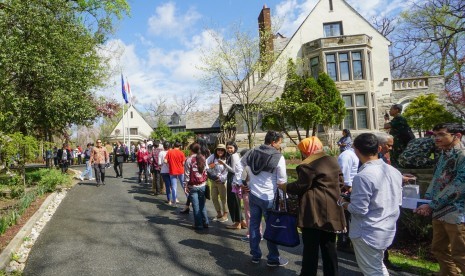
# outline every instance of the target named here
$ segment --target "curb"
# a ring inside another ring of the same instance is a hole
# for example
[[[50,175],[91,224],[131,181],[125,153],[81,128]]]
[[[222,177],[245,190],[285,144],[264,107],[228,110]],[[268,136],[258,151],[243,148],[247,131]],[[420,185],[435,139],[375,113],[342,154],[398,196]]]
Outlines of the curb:
[[[21,246],[23,242],[25,237],[31,233],[32,229],[38,220],[42,217],[50,203],[54,200],[57,195],[57,192],[54,192],[47,197],[40,207],[30,219],[26,223],[20,230],[16,235],[10,242],[6,248],[1,252],[0,257],[0,270],[4,270],[10,262],[11,254],[17,251]]]

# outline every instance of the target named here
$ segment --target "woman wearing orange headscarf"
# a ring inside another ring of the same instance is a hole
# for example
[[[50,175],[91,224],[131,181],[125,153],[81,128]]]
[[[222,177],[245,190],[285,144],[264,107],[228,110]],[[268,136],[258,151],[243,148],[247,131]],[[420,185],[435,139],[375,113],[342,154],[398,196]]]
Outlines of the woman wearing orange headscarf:
[[[290,194],[298,195],[299,199],[298,221],[298,225],[302,230],[303,250],[303,254],[301,275],[317,275],[319,249],[321,249],[322,255],[324,275],[338,275],[338,269],[336,245],[336,233],[345,231],[346,226],[344,217],[343,208],[337,205],[337,201],[340,196],[340,187],[343,183],[342,174],[336,158],[328,155],[323,150],[323,146],[320,140],[316,137],[310,137],[302,140],[297,146],[305,158],[296,168],[298,179],[294,182],[287,184],[278,184],[280,188]]]

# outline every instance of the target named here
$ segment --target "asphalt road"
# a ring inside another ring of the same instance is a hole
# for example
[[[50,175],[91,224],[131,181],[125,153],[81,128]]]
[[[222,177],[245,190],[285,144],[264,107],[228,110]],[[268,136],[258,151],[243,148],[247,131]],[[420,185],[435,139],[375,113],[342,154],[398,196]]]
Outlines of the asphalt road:
[[[224,228],[227,223],[210,222],[210,229],[198,231],[191,230],[193,219],[192,212],[188,215],[179,214],[179,209],[165,205],[166,195],[149,196],[150,188],[137,183],[136,168],[133,163],[125,163],[123,171],[126,178],[115,178],[113,168],[107,169],[106,186],[95,187],[95,182],[84,181],[70,190],[51,220],[46,226],[31,251],[23,275],[171,275],[296,275],[300,274],[302,247],[290,248],[280,247],[280,254],[290,260],[286,267],[272,268],[267,267],[265,258],[258,264],[251,264],[248,244],[239,240],[246,234],[246,230],[229,230]],[[340,275],[361,275],[357,267],[354,255],[339,253]],[[215,213],[212,202],[207,202],[209,216],[213,217]],[[266,242],[262,241],[261,247],[265,257],[267,253]],[[178,186],[181,203],[186,199]],[[390,275],[407,275],[393,273]],[[323,275],[320,270],[318,275]]]

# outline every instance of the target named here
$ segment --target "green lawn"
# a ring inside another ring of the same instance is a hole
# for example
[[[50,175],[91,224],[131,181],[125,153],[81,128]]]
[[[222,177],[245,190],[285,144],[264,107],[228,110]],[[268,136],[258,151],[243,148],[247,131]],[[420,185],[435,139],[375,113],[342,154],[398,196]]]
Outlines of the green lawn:
[[[418,275],[431,275],[431,274],[439,271],[439,264],[429,261],[411,257],[412,256],[407,256],[402,254],[390,251],[389,254],[389,260],[396,265],[402,267],[403,271],[414,273]]]

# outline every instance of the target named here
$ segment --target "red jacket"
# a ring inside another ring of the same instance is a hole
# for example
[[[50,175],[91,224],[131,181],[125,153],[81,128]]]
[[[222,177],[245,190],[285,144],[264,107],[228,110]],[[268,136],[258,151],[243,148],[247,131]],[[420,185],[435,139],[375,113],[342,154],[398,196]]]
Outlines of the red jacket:
[[[141,148],[137,153],[137,162],[140,163],[148,163],[149,157],[149,153],[145,148]]]

